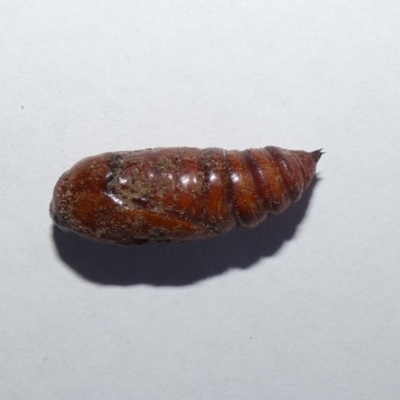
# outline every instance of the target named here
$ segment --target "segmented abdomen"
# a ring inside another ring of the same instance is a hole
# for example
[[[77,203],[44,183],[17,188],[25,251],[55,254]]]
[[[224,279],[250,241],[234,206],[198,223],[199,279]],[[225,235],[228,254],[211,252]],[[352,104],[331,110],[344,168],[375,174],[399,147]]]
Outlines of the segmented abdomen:
[[[309,153],[302,151],[292,151],[270,146],[259,149],[250,149],[242,151],[235,151],[227,152],[227,159],[232,189],[232,195],[236,219],[239,225],[246,228],[258,225],[268,214],[277,215],[288,207],[292,202],[297,201],[314,176],[316,163],[320,156],[320,152],[314,153]]]

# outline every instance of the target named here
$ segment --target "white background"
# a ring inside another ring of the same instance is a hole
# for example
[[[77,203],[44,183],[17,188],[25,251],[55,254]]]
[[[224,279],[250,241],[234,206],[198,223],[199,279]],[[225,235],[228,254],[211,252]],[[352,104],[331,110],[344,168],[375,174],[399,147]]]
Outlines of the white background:
[[[4,0],[0,2],[0,135],[1,139],[0,232],[0,399],[23,399],[165,399],[294,400],[315,399],[400,399],[400,191],[399,186],[400,112],[400,2],[396,0],[302,0],[204,1],[136,0]],[[300,202],[279,217],[252,231],[242,231],[206,242],[122,248],[96,244],[54,229],[47,211],[53,187],[60,174],[83,157],[107,151],[183,145],[235,149],[273,145],[294,149],[314,150],[323,147],[326,153],[318,164],[318,178]]]

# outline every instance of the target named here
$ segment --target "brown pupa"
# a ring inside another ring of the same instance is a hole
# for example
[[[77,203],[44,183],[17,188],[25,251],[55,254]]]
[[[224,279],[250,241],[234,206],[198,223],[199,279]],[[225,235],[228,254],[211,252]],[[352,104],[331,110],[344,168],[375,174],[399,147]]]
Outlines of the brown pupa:
[[[237,227],[250,228],[259,225],[266,217],[279,214],[293,202],[298,200],[313,178],[317,163],[323,153],[319,150],[312,152],[289,150],[269,146],[264,148],[239,151],[228,151],[218,148],[162,148],[101,154],[83,159],[62,175],[54,188],[53,198],[50,205],[50,213],[53,220],[60,228],[71,231],[94,240],[124,245],[142,244],[148,241],[167,242],[172,240],[185,241],[208,238],[228,232]]]

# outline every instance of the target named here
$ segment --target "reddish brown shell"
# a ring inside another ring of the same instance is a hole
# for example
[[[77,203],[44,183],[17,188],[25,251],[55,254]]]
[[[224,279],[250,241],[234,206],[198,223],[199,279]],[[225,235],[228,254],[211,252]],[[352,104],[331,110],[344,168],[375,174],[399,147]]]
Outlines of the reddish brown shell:
[[[293,202],[298,200],[314,176],[317,163],[322,154],[320,150],[311,152],[287,150],[272,146],[263,148],[240,151],[228,151],[218,148],[164,148],[103,154],[83,159],[62,175],[55,187],[50,209],[51,218],[58,226],[95,240],[126,245],[139,244],[151,240],[159,241],[203,239],[228,232],[237,227],[249,228],[259,225],[268,215],[276,215],[284,210]]]

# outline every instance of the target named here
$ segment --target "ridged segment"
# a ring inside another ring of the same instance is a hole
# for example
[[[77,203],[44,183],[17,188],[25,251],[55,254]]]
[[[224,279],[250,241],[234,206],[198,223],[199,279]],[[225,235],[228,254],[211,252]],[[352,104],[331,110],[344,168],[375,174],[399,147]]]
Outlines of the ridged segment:
[[[275,162],[279,169],[282,180],[285,186],[286,192],[290,197],[290,201],[295,201],[299,199],[303,190],[302,184],[302,180],[299,181],[300,176],[297,172],[298,168],[295,164],[296,162],[291,152],[277,147],[270,147],[272,146],[266,148],[272,156]]]
[[[258,191],[247,163],[245,153],[240,151],[227,151],[227,162],[230,174],[230,182],[232,190],[232,196],[237,224],[245,228],[253,227],[259,224],[267,215],[262,198],[258,195]]]
[[[205,183],[203,197],[203,213],[204,223],[210,230],[221,233],[230,231],[236,224],[233,207],[233,203],[230,189],[229,178],[229,174],[227,166],[225,150],[218,148],[206,148],[203,153],[202,166],[205,176]]]
[[[264,149],[249,149],[244,151],[246,152],[254,182],[258,189],[258,193],[263,200],[266,211],[270,214],[277,214],[280,201],[280,196],[275,195],[274,188],[274,183],[272,180],[271,176],[275,176],[275,168],[268,157],[266,155]]]

